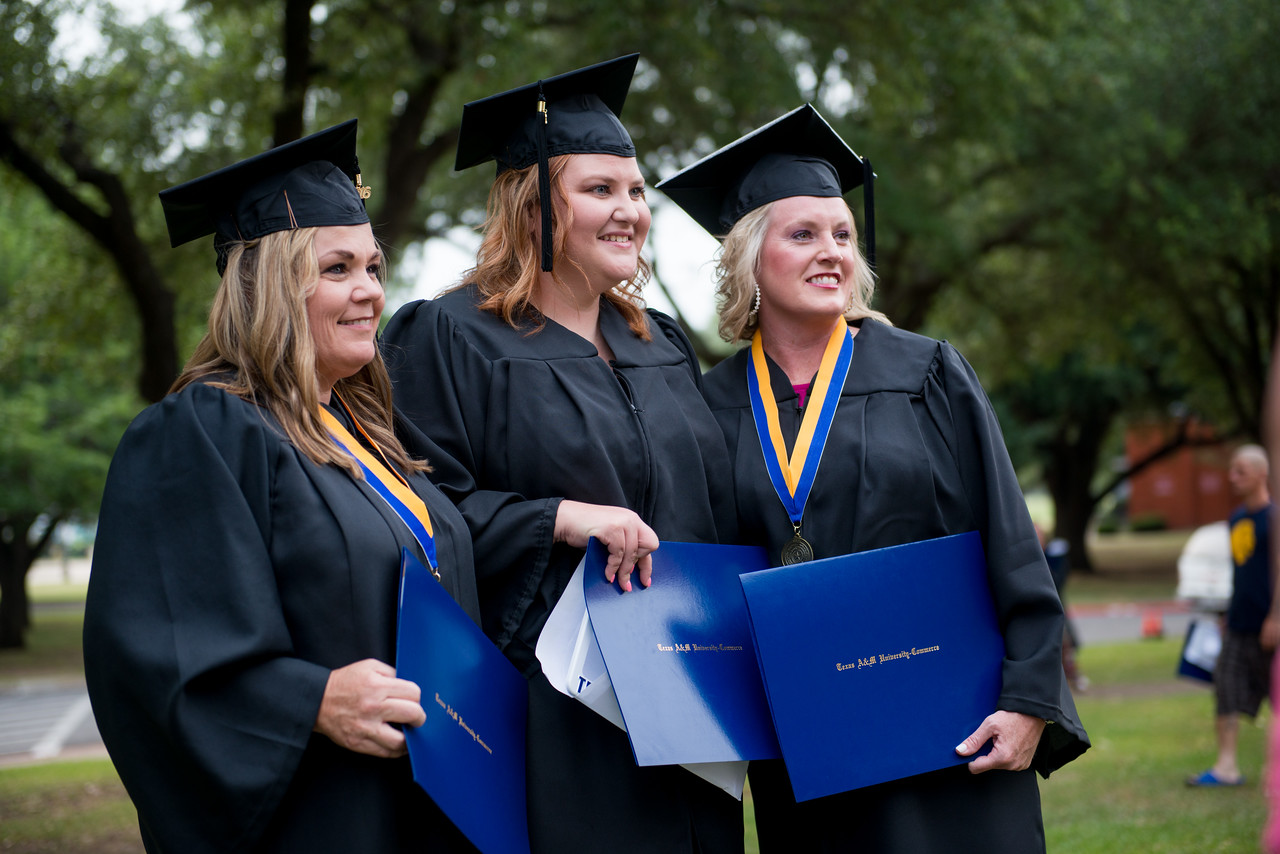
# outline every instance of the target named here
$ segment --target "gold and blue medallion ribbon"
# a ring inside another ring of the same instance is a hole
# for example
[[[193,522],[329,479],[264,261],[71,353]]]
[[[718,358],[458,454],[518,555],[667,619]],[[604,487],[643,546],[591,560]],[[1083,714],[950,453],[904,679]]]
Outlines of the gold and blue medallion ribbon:
[[[330,411],[320,407],[320,418],[337,442],[355,459],[364,473],[368,484],[405,523],[421,546],[435,577],[440,579],[432,525],[428,510],[422,500],[410,487],[404,478],[369,452]],[[360,429],[359,425],[352,416],[353,423]],[[344,402],[343,407],[351,415]]]
[[[794,447],[788,458],[780,424],[777,402],[773,393],[761,335],[758,328],[752,339],[750,364],[747,371],[749,395],[755,424],[768,474],[794,528],[795,537],[783,547],[782,558],[784,565],[813,559],[812,547],[800,535],[804,509],[812,488],[848,372],[854,347],[853,335],[842,316],[833,328],[808,400]]]

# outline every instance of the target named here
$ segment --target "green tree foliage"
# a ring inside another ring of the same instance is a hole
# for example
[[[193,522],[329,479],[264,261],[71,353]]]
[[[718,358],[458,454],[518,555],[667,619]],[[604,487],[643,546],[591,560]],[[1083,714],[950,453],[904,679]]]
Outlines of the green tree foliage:
[[[1117,259],[1139,298],[1182,334],[1182,344],[1171,353],[1183,375],[1219,381],[1192,383],[1191,402],[1252,439],[1260,435],[1261,405],[1267,362],[1280,320],[1280,144],[1276,117],[1280,108],[1280,69],[1268,58],[1280,33],[1280,11],[1272,4],[1247,0],[1216,4],[1175,3],[1162,10],[1134,3],[1134,24],[1150,34],[1128,74],[1122,101],[1134,127],[1116,188],[1102,212],[1107,227],[1096,232],[1104,252]]]
[[[118,373],[134,362],[134,346],[116,333],[137,327],[136,319],[112,303],[110,290],[84,287],[94,279],[93,263],[74,243],[76,239],[33,190],[9,176],[0,176],[0,312],[6,320],[0,327],[0,519],[0,647],[20,647],[30,618],[25,589],[25,575],[59,521],[91,519],[96,513],[107,465],[125,420],[137,409],[137,401],[128,384],[121,386]]]
[[[1012,445],[1037,465],[1053,494],[1060,534],[1070,540],[1077,565],[1088,566],[1084,533],[1095,506],[1120,481],[1192,438],[1177,428],[1170,443],[1118,473],[1103,465],[1102,448],[1113,448],[1127,420],[1153,415],[1186,425],[1195,416],[1216,424],[1223,436],[1258,436],[1268,354],[1276,335],[1278,297],[1276,226],[1280,153],[1274,121],[1280,84],[1274,64],[1264,60],[1280,19],[1273,4],[1232,0],[1218,5],[1115,3],[1080,6],[1075,21],[1067,16],[1049,48],[1052,85],[1023,90],[1041,93],[1044,103],[1027,103],[1005,191],[991,196],[989,208],[1034,225],[1022,240],[985,255],[948,292],[931,325],[963,340],[1004,412]]]
[[[1063,486],[1061,494],[1097,498],[1098,439],[1081,439],[1176,400],[1232,430],[1253,431],[1276,317],[1277,65],[1266,60],[1280,12],[1265,0],[1147,3],[1131,0],[947,3],[936,0],[874,0],[841,6],[807,0],[557,0],[333,0],[187,2],[183,16],[127,24],[106,0],[0,0],[0,163],[55,210],[91,275],[78,283],[129,330],[112,341],[131,350],[126,369],[144,400],[161,397],[199,332],[215,282],[207,244],[170,251],[155,194],[159,189],[353,115],[359,116],[364,183],[374,186],[370,215],[393,256],[455,225],[480,222],[490,170],[451,171],[462,103],[517,84],[634,50],[643,57],[624,115],[652,181],[806,100],[817,104],[858,151],[870,155],[877,170],[879,305],[899,324],[960,340],[1011,421],[1010,438],[1046,476],[1064,447],[1077,449],[1067,469],[1093,487]],[[103,41],[86,46],[66,42],[76,20],[94,23]],[[78,340],[82,359],[103,362],[102,344]],[[1070,397],[1033,391],[1056,382],[1081,388]],[[660,282],[684,300],[684,282]],[[1068,517],[1088,519],[1077,497]]]

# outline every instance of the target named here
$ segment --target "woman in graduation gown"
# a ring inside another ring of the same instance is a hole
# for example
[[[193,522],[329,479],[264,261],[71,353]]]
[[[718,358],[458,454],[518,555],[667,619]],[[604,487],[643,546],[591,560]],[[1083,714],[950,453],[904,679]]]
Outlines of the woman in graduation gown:
[[[739,526],[745,540],[765,545],[776,564],[836,556],[976,530],[981,534],[995,608],[1006,646],[998,708],[957,751],[967,757],[991,738],[991,754],[944,770],[797,804],[781,761],[752,764],[751,779],[761,851],[1027,852],[1045,849],[1036,771],[1046,775],[1088,747],[1060,666],[1063,613],[990,405],[972,368],[951,345],[893,328],[881,314],[869,308],[874,278],[857,245],[854,221],[842,193],[870,179],[870,169],[807,104],[658,184],[662,189],[723,243],[718,268],[720,331],[725,340],[754,342],[708,372],[706,396],[726,436],[734,467]],[[757,359],[769,380],[758,384],[762,407],[775,409],[788,456],[803,423],[815,417],[828,393],[839,396],[825,446],[815,437],[807,459],[819,461],[810,493],[786,506],[766,469],[763,453],[775,446],[758,432],[747,377]],[[818,381],[828,344],[852,348],[846,375]]]
[[[473,534],[484,629],[529,678],[528,809],[533,851],[742,851],[742,804],[682,768],[637,767],[624,732],[548,684],[534,654],[539,633],[594,535],[610,549],[608,575],[630,590],[633,565],[646,584],[647,553],[663,540],[714,542],[731,535],[734,518],[728,459],[723,438],[700,393],[700,373],[690,344],[671,319],[640,307],[639,291],[647,269],[639,254],[651,221],[632,141],[618,119],[637,59],[633,54],[466,105],[456,168],[498,160],[482,247],[464,283],[436,299],[407,304],[389,322],[382,341],[399,408],[457,464],[454,473],[441,461],[432,476],[457,503]]]
[[[401,728],[424,722],[418,686],[395,677],[396,618],[402,547],[436,568],[441,584],[479,622],[469,535],[461,517],[394,437],[390,386],[374,340],[384,298],[379,278],[381,259],[357,185],[354,120],[161,193],[173,245],[214,232],[221,278],[206,334],[167,397],[140,414],[123,435],[107,478],[86,606],[84,637],[86,677],[98,728],[139,814],[141,835],[148,852],[474,851],[413,781]],[[370,485],[374,479],[391,485],[409,510],[395,511]]]

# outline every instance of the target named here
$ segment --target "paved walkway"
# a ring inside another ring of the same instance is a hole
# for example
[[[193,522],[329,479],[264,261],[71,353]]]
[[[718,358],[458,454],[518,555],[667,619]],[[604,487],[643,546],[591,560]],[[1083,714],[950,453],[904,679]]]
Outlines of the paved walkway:
[[[1142,638],[1152,629],[1157,629],[1162,636],[1184,637],[1191,620],[1197,615],[1186,601],[1073,605],[1068,600],[1068,614],[1083,645],[1117,642]]]
[[[31,680],[18,683],[15,688],[0,690],[0,765],[49,759],[87,751],[101,753],[103,749],[83,681],[45,680]]]
[[[0,766],[84,754],[105,755],[82,677],[57,679],[28,679],[0,689]],[[67,561],[41,560],[28,573],[27,585],[83,583],[88,580],[90,561],[82,558]]]

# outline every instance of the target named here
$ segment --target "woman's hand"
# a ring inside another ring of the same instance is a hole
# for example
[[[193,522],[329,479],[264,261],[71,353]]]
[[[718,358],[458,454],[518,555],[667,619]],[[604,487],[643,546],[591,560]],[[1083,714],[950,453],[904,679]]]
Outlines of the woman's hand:
[[[554,540],[578,548],[586,548],[589,538],[594,537],[607,547],[609,554],[605,570],[605,578],[612,583],[616,577],[622,590],[632,590],[630,579],[631,572],[638,569],[640,583],[647,588],[650,584],[652,571],[650,553],[658,548],[659,542],[656,534],[637,514],[626,508],[565,500],[560,503],[555,521]]]
[[[1020,713],[1005,711],[996,711],[985,719],[978,729],[956,748],[957,755],[965,756],[974,755],[989,738],[993,741],[992,750],[987,755],[976,758],[968,766],[971,772],[976,774],[995,769],[1021,771],[1029,767],[1033,758],[1046,722],[1036,717]]]
[[[328,737],[337,744],[355,752],[388,758],[405,755],[406,747],[404,734],[392,724],[405,724],[416,727],[425,722],[425,713],[420,704],[420,687],[412,682],[396,678],[394,667],[375,659],[366,659],[332,671],[329,676],[314,729]]]

